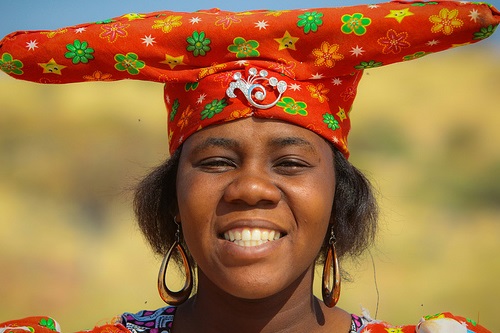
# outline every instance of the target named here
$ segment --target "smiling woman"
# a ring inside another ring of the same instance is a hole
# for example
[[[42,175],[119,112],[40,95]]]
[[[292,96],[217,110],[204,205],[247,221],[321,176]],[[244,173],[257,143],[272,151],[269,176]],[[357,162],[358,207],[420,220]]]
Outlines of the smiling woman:
[[[286,307],[298,310],[297,304],[302,302],[318,304],[310,298],[313,274],[312,264],[321,253],[320,247],[328,248],[332,231],[339,239],[336,243],[339,256],[347,252],[361,252],[374,236],[376,212],[375,202],[365,178],[351,166],[340,153],[335,153],[338,161],[334,162],[335,149],[323,139],[312,132],[298,126],[278,121],[248,118],[221,125],[216,125],[195,133],[183,145],[179,156],[172,156],[173,165],[162,166],[143,182],[136,198],[136,209],[140,223],[150,239],[159,238],[151,243],[159,252],[175,225],[172,221],[164,224],[165,232],[158,231],[152,216],[168,216],[168,207],[160,204],[153,207],[150,202],[177,202],[178,211],[176,220],[181,222],[186,243],[199,268],[198,290],[204,290],[187,303],[196,302],[198,306],[211,306],[219,312],[234,298],[253,300],[277,298],[273,303],[278,309],[263,308],[259,302],[250,302],[248,311],[265,320],[252,322],[248,327],[248,331],[260,331],[264,322],[266,327],[278,329],[284,323],[276,322],[268,315]],[[178,320],[175,325],[190,326],[179,331],[195,331],[203,320],[194,318],[194,313],[186,315],[187,321]],[[161,198],[161,193],[168,193],[168,187],[173,185],[172,177],[176,178],[176,198]],[[300,322],[304,329],[312,327],[315,319],[311,317]],[[183,318],[182,312],[178,312],[177,318]],[[291,266],[281,263],[294,262]],[[339,199],[333,200],[335,192]]]
[[[489,332],[475,321],[445,313],[427,316],[414,325],[394,326],[364,314],[361,318],[337,307],[341,284],[339,263],[362,254],[373,241],[376,228],[377,207],[368,181],[348,160],[350,154],[347,138],[351,125],[351,110],[363,70],[413,59],[460,45],[479,41],[491,35],[500,21],[498,12],[488,5],[446,2],[390,3],[350,7],[236,13],[213,10],[190,13],[160,12],[145,14],[129,14],[117,18],[50,31],[19,32],[8,35],[0,43],[0,68],[10,76],[42,83],[65,83],[104,79],[108,80],[137,79],[164,83],[164,98],[167,108],[170,158],[147,176],[138,187],[135,196],[135,210],[141,229],[155,251],[165,257],[158,279],[160,294],[169,305],[156,310],[125,313],[111,323],[94,328],[93,332],[235,332],[366,332]],[[48,317],[31,317],[0,324],[0,332],[30,331],[37,333],[61,331],[56,321]],[[186,283],[180,291],[172,291],[167,278],[169,265],[178,254],[186,274]],[[322,302],[312,291],[316,263],[323,264]],[[197,283],[193,284],[192,269],[196,269]]]

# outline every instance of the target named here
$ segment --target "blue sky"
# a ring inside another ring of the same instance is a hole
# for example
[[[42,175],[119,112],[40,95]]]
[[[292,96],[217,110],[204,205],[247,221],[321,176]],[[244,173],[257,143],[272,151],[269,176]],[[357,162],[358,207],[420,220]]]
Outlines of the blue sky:
[[[370,0],[288,0],[284,1],[262,0],[241,1],[237,0],[184,0],[178,1],[164,0],[53,0],[1,0],[0,37],[17,30],[49,30],[81,23],[92,22],[122,15],[131,12],[137,12],[142,13],[161,10],[192,11],[216,7],[227,10],[238,11],[256,9],[285,9],[313,7],[347,6],[357,4],[370,3]],[[490,40],[485,41],[483,45],[494,45],[500,48],[500,31]],[[500,0],[490,0],[488,1],[500,9]]]

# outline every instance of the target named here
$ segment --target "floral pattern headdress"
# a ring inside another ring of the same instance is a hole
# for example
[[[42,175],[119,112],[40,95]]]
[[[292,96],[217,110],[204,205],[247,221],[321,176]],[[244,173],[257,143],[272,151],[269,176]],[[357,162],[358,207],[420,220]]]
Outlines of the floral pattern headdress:
[[[348,157],[347,136],[351,126],[349,117],[359,81],[364,69],[410,60],[457,46],[475,43],[492,35],[500,21],[500,13],[488,4],[445,1],[417,2],[398,1],[387,3],[346,7],[275,11],[261,10],[235,13],[214,9],[192,13],[167,11],[144,14],[133,13],[104,21],[64,28],[52,31],[14,32],[0,41],[0,69],[13,77],[42,83],[60,83],[133,79],[161,82],[165,85],[164,96],[168,114],[168,129],[170,152],[174,151],[193,133],[208,126],[250,116],[280,120],[307,128],[331,142]]]

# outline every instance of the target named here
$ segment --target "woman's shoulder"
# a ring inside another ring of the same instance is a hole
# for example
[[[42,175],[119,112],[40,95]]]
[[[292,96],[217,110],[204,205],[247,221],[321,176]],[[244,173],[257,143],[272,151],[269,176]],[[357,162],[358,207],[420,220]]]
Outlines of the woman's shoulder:
[[[360,333],[453,333],[491,333],[491,331],[480,325],[473,320],[463,317],[454,315],[448,312],[444,312],[436,314],[422,317],[416,324],[394,326],[386,322],[372,319],[366,313],[363,317],[359,317],[353,314],[353,325],[356,324],[356,330],[352,330],[351,332]]]
[[[61,333],[62,331],[58,322],[53,318],[45,316],[35,316],[0,323],[0,333]],[[74,333],[129,333],[129,330],[119,322],[118,322],[97,326],[90,330],[84,330]]]
[[[145,310],[134,313],[124,313],[120,316],[114,319],[108,324],[97,326],[92,329],[80,331],[75,333],[157,333],[160,331],[164,333],[169,333],[172,326],[176,307],[168,306],[155,310]],[[0,323],[0,333],[62,333],[60,324],[55,319],[45,316],[34,316]]]

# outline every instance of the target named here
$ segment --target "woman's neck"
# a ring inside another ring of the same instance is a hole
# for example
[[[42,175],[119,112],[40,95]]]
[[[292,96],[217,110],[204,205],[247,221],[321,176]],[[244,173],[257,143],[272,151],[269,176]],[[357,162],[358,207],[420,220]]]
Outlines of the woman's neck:
[[[200,271],[198,275],[198,294],[177,309],[173,330],[173,333],[203,332],[207,333],[260,332],[321,332],[326,330],[331,332],[339,311],[345,316],[342,310],[325,308],[312,293],[313,273],[313,266],[292,284],[284,290],[274,295],[264,299],[254,300],[243,299],[232,296],[216,286]]]

